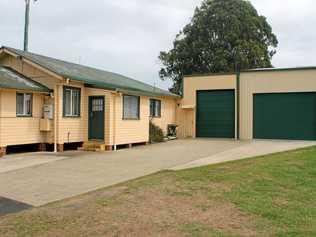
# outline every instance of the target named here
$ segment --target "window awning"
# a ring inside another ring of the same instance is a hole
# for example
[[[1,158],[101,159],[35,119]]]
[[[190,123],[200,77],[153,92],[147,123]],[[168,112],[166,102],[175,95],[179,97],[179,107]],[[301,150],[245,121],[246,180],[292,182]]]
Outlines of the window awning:
[[[30,91],[39,92],[45,92],[49,93],[51,91],[47,87],[29,78],[28,78],[12,69],[8,67],[0,66],[0,88],[10,89],[14,89]]]

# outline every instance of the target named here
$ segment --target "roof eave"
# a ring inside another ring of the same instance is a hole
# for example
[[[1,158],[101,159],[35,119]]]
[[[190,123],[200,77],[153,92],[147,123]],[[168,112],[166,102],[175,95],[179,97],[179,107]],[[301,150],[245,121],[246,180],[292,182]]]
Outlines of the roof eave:
[[[39,93],[48,94],[52,92],[52,90],[37,90],[33,89],[21,88],[16,87],[2,86],[0,84],[0,91],[1,89],[8,90],[14,90],[23,91],[35,93]]]
[[[256,69],[246,70],[241,71],[241,73],[248,73],[265,72],[275,72],[290,71],[294,71],[311,70],[316,70],[316,66],[312,66],[308,67],[301,67],[285,68],[265,68],[259,69],[261,68]]]
[[[59,79],[60,80],[64,80],[65,78],[57,72],[51,69],[44,66],[37,62],[36,61],[24,56],[11,51],[10,49],[4,46],[0,49],[3,49],[5,53],[6,53],[16,58],[21,57],[22,61],[23,61],[35,67],[52,76]]]

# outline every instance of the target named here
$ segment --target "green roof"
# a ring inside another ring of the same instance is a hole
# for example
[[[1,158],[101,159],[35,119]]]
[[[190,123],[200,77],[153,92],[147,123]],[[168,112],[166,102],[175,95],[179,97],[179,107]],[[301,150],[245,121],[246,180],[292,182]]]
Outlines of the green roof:
[[[28,78],[23,75],[22,75],[10,68],[6,67],[0,66],[0,88],[13,89],[17,89],[30,91],[47,92],[51,92],[48,88],[43,85]]]
[[[178,97],[178,96],[165,90],[160,89],[139,81],[130,78],[119,74],[97,69],[53,58],[24,51],[8,47],[2,47],[5,49],[24,58],[29,60],[38,65],[63,77],[68,79],[84,82],[88,86],[98,88],[121,91],[121,90],[128,91],[130,90],[137,93],[139,91],[140,94],[151,96],[165,96]]]

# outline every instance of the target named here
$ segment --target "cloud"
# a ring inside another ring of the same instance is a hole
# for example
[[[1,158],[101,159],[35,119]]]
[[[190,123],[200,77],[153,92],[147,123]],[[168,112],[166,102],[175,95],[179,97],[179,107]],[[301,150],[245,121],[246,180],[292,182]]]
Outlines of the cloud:
[[[171,49],[175,36],[190,19],[196,6],[200,5],[201,0],[158,0],[154,1],[142,0],[91,0],[87,1],[81,0],[40,0],[31,6],[30,46],[30,50],[39,53],[120,73],[151,84],[155,84],[166,89],[171,83],[159,81],[158,73],[160,66],[157,58],[160,51]],[[316,22],[316,3],[311,0],[303,0],[299,1],[293,0],[284,1],[262,0],[253,0],[252,2],[260,14],[266,16],[280,42],[278,52],[273,61],[274,66],[316,65],[316,49],[315,45],[316,33],[313,29]],[[23,43],[24,11],[24,0],[1,0],[0,5],[2,12],[0,16],[0,44],[21,48]]]

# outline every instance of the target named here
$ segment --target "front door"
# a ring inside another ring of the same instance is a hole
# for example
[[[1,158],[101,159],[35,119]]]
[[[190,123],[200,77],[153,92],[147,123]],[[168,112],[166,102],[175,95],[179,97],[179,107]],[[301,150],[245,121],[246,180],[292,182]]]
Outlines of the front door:
[[[104,122],[105,118],[104,111],[105,106],[104,105],[104,97],[100,96],[92,96],[94,97],[89,97],[89,140],[104,140],[104,132],[105,134]]]

